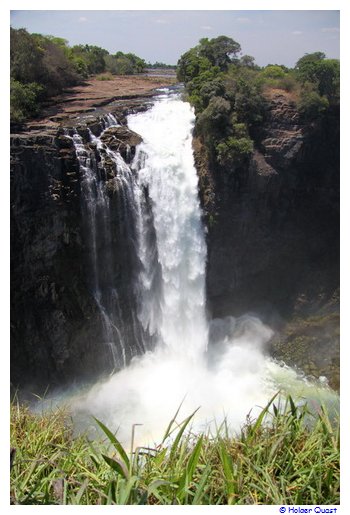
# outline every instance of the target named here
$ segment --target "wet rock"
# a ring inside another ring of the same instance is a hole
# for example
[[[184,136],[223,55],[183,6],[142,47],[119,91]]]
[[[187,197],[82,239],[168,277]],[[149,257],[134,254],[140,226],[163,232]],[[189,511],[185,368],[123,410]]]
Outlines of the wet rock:
[[[283,360],[288,366],[295,366],[302,370],[316,379],[323,376],[327,379],[328,384],[334,389],[339,391],[340,357],[339,318],[339,314],[333,310],[338,308],[330,303],[325,312],[309,317],[295,318],[288,322],[283,329],[276,334],[269,344],[269,351],[272,356],[279,360]]]
[[[136,146],[142,142],[141,136],[124,126],[118,126],[116,127],[111,127],[104,131],[103,136],[102,134],[101,139],[111,150],[119,152],[125,161],[125,162],[130,163],[135,155],[136,150]]]

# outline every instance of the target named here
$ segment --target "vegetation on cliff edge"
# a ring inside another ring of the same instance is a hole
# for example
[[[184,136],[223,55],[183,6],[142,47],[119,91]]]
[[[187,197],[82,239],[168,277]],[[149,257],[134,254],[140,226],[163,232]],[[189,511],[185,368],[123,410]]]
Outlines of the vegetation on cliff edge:
[[[66,88],[75,85],[92,75],[104,73],[119,75],[127,75],[140,73],[144,71],[147,65],[143,59],[131,53],[118,52],[111,54],[106,50],[94,45],[75,45],[70,47],[65,39],[53,36],[48,36],[35,33],[31,34],[25,29],[11,29],[10,54],[11,80],[11,92],[10,99],[12,123],[21,123],[28,118],[37,115],[43,102],[49,98],[60,93]]]
[[[222,166],[234,163],[238,166],[249,157],[253,149],[254,133],[264,119],[266,104],[265,92],[270,89],[283,90],[293,95],[300,114],[308,123],[322,116],[331,106],[339,104],[339,85],[340,67],[339,60],[326,58],[325,54],[321,52],[307,54],[298,60],[294,68],[290,69],[283,65],[270,64],[264,67],[257,66],[253,57],[246,55],[239,57],[241,45],[225,35],[210,40],[206,38],[200,40],[198,45],[184,53],[178,60],[177,78],[184,83],[188,97],[196,112],[196,132],[208,149],[212,159]]]

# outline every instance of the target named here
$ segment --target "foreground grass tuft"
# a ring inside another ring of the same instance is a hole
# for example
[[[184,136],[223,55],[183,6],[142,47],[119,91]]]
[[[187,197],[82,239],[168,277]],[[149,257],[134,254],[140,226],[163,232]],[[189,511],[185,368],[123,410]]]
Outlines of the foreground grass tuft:
[[[297,408],[290,397],[284,408],[276,406],[273,398],[256,420],[247,420],[239,437],[230,438],[226,425],[219,428],[216,435],[205,434],[195,435],[189,430],[195,412],[178,425],[175,416],[168,426],[162,443],[155,449],[137,448],[128,453],[112,432],[100,421],[95,421],[106,437],[105,443],[89,442],[85,436],[73,437],[72,425],[68,412],[60,409],[41,415],[33,414],[24,406],[13,403],[11,407],[11,446],[16,449],[11,475],[11,498],[13,503],[24,504],[192,504],[206,505],[217,504],[339,504],[339,424],[331,423],[326,412],[321,409],[311,425],[307,408]]]

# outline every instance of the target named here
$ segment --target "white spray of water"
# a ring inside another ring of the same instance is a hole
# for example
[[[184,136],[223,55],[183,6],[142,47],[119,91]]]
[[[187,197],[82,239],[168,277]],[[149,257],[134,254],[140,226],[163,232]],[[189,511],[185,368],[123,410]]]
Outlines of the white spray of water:
[[[138,204],[138,254],[143,267],[140,277],[140,303],[139,318],[145,329],[157,338],[155,349],[133,359],[130,365],[103,382],[95,384],[88,392],[72,400],[78,423],[86,424],[86,413],[102,419],[113,431],[118,430],[118,438],[128,446],[132,424],[143,424],[138,430],[138,444],[158,442],[181,402],[183,418],[199,407],[192,430],[202,430],[211,425],[215,428],[224,418],[232,431],[239,430],[249,412],[253,416],[264,406],[286,378],[294,389],[297,384],[299,394],[308,396],[315,388],[286,367],[282,368],[264,355],[263,346],[272,337],[272,331],[257,318],[248,316],[237,319],[232,317],[207,323],[205,313],[205,279],[206,247],[197,192],[197,175],[194,166],[191,144],[191,135],[194,119],[192,108],[178,98],[164,95],[148,112],[129,117],[129,127],[143,136],[144,142],[139,147],[134,161],[139,183],[135,189],[135,200]],[[142,197],[147,188],[152,210],[158,260],[161,270],[161,285],[154,289],[154,250],[145,236]]]
[[[144,310],[142,317],[143,324],[158,332],[160,342],[172,350],[174,355],[181,355],[196,361],[202,356],[207,344],[207,324],[205,316],[205,280],[206,248],[198,197],[198,181],[193,158],[191,143],[191,131],[194,119],[193,113],[188,104],[170,97],[159,102],[149,111],[141,115],[129,117],[128,123],[131,129],[142,135],[144,141],[138,148],[135,160],[141,188],[146,186],[151,203],[158,255],[161,271],[162,288],[157,320],[147,320]],[[141,274],[141,296],[152,287],[150,261],[152,250],[142,236],[141,231],[139,256],[147,273]],[[146,313],[151,312],[148,305],[155,302],[154,296],[146,295],[141,304]]]

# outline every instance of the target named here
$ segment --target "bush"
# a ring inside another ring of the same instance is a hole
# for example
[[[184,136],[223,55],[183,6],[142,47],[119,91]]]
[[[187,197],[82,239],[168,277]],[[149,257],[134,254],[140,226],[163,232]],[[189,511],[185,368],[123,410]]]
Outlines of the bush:
[[[15,79],[11,79],[10,92],[10,114],[11,122],[16,123],[22,123],[27,118],[35,116],[38,113],[40,105],[38,100],[43,89],[39,84],[35,83],[23,84]]]
[[[225,140],[217,145],[216,149],[218,162],[223,166],[233,166],[236,164],[241,164],[243,160],[247,158],[251,154],[253,150],[253,144],[252,140],[248,137],[242,137],[238,138],[234,137],[230,137]]]
[[[96,79],[100,81],[108,81],[113,80],[113,77],[111,73],[107,73],[105,74],[96,76]]]
[[[285,76],[285,72],[283,68],[281,66],[277,65],[268,65],[262,70],[261,74],[263,77],[275,79],[282,78]]]
[[[196,128],[197,132],[210,147],[214,145],[223,138],[227,134],[231,127],[230,115],[231,109],[230,102],[221,97],[212,97],[207,107],[197,118]]]
[[[291,92],[296,90],[298,85],[296,80],[293,76],[289,75],[284,76],[286,77],[281,78],[278,82],[278,87],[288,92]]]
[[[321,96],[315,91],[303,91],[300,99],[297,105],[298,110],[303,117],[307,119],[312,120],[319,118],[329,107],[329,102],[326,97]]]

